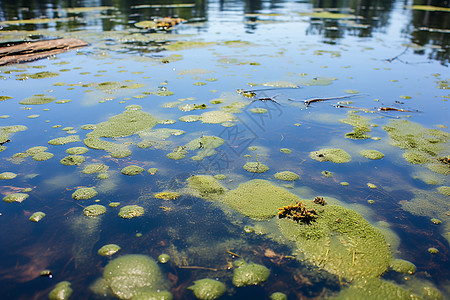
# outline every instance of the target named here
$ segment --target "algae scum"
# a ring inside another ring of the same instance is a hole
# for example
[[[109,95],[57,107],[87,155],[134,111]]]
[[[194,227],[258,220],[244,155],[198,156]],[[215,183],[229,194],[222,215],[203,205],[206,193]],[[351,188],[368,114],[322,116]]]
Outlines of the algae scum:
[[[233,1],[156,2],[123,1],[119,4],[104,2],[102,7],[92,7],[82,0],[77,8],[45,1],[45,10],[0,2],[0,37],[5,43],[75,37],[90,44],[86,47],[31,62],[0,66],[0,225],[4,232],[0,238],[2,299],[450,299],[450,245],[450,134],[448,130],[449,69],[448,8],[397,1],[361,1],[354,5],[340,0],[335,7],[295,1]]]

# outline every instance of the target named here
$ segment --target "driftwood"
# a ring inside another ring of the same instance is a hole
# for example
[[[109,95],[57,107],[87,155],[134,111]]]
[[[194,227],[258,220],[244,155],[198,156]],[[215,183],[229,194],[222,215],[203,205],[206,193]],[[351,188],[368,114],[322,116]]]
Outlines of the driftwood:
[[[32,42],[14,43],[10,46],[0,47],[0,66],[17,63],[21,63],[33,61],[41,59],[77,48],[83,47],[89,44],[79,39],[55,39],[53,40],[48,40]]]

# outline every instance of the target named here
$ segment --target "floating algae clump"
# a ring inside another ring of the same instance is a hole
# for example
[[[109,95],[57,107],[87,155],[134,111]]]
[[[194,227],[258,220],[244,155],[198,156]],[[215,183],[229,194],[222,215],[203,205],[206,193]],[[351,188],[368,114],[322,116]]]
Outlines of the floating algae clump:
[[[42,212],[37,212],[33,213],[30,217],[29,220],[34,222],[38,222],[43,218],[47,215],[46,214]]]
[[[275,178],[280,180],[287,181],[294,181],[298,179],[299,179],[299,175],[296,174],[296,173],[289,171],[282,171],[284,172],[279,172],[275,174],[274,175]]]
[[[188,289],[192,290],[197,299],[204,300],[214,300],[218,298],[224,294],[226,290],[225,284],[219,281],[212,279],[207,278],[203,279],[194,281],[194,285],[188,287]]]
[[[416,266],[412,263],[408,261],[401,259],[392,259],[392,260],[390,263],[390,268],[395,271],[400,273],[407,274],[411,274],[415,273],[416,269]]]
[[[380,159],[384,157],[384,154],[376,150],[362,150],[361,152],[360,150],[360,155],[367,158],[372,160],[376,160]]]
[[[279,292],[274,292],[276,293],[272,293],[270,297],[270,300],[287,300],[287,295],[283,293]]]
[[[85,157],[80,155],[72,155],[65,157],[61,160],[60,161],[61,164],[68,166],[79,165],[85,161]]]
[[[427,166],[432,171],[443,174],[450,172],[450,165],[444,163],[438,160],[440,153],[448,149],[447,143],[450,134],[437,129],[427,129],[419,124],[405,120],[393,120],[388,124],[382,128],[390,135],[392,145],[400,148],[406,150],[403,156],[408,162],[416,164],[428,163],[435,162]]]
[[[438,192],[442,194],[443,195],[450,196],[450,187],[448,186],[444,186],[437,188]]]
[[[115,244],[108,244],[103,246],[98,250],[98,254],[102,256],[110,256],[116,253],[121,249],[120,246],[119,246]]]
[[[72,194],[72,198],[76,200],[85,200],[90,199],[94,197],[98,194],[97,191],[96,192],[94,188],[79,188]]]
[[[226,193],[219,200],[244,215],[258,220],[271,218],[277,214],[279,208],[291,204],[299,202],[300,199],[295,195],[280,187],[274,185],[268,181],[264,180],[256,179],[240,184],[237,188]]]
[[[34,95],[34,96],[26,98],[20,101],[19,104],[26,105],[40,105],[49,103],[54,101],[56,98],[51,96],[41,95]]]
[[[38,161],[43,161],[51,159],[54,155],[54,154],[47,152],[40,152],[32,156],[33,160]]]
[[[246,171],[254,173],[263,173],[269,170],[269,167],[259,162],[247,162],[243,167]]]
[[[155,126],[158,122],[158,120],[150,114],[142,111],[140,106],[134,106],[130,107],[120,114],[109,118],[108,121],[97,124],[92,132],[86,134],[86,138],[83,140],[86,146],[93,149],[100,149],[109,152],[113,152],[119,150],[124,150],[125,144],[119,145],[110,141],[105,141],[101,138],[106,138],[127,137],[145,130],[149,130]]]
[[[73,142],[79,142],[81,141],[78,135],[69,135],[71,136],[62,137],[53,139],[48,142],[51,145],[64,145]]]
[[[87,206],[87,207],[83,209],[83,214],[90,217],[94,217],[105,213],[106,211],[106,207],[102,205],[95,204],[93,205]]]
[[[164,281],[160,270],[155,260],[145,255],[137,255],[133,254],[119,257],[109,262],[105,267],[103,274],[103,279],[105,283],[116,297],[120,299],[169,299],[167,298],[159,298],[155,296],[147,298],[138,296],[142,293],[155,292],[164,288]]]
[[[238,287],[254,285],[257,285],[267,280],[270,274],[270,270],[262,265],[251,263],[244,263],[244,264],[234,269],[232,281],[234,286]]]
[[[145,169],[141,167],[135,165],[131,165],[131,166],[124,167],[121,171],[121,173],[125,175],[132,176],[140,174],[144,171],[145,171]]]
[[[121,218],[130,219],[134,217],[138,217],[143,215],[144,213],[144,209],[141,207],[137,205],[129,205],[121,208],[118,214]]]
[[[199,195],[201,197],[208,199],[215,199],[219,195],[223,194],[228,190],[224,187],[213,177],[209,175],[195,175],[188,178],[187,181],[190,188],[195,190]]]
[[[210,111],[203,113],[200,117],[200,118],[203,124],[204,123],[217,124],[225,122],[231,122],[236,120],[232,113],[223,111]]]
[[[371,137],[372,136],[366,134],[366,133],[371,131],[369,120],[368,118],[359,115],[353,112],[349,112],[347,118],[345,119],[340,119],[339,121],[346,124],[353,126],[353,131],[345,135],[346,138],[355,139],[366,139]]]
[[[351,161],[351,156],[345,151],[341,149],[320,149],[322,150],[310,152],[310,158],[311,158],[318,161],[323,162],[329,161],[335,163],[346,163]]]
[[[319,206],[311,201],[302,201],[306,208],[315,210],[317,216],[311,224],[298,223],[288,219],[277,219],[280,230],[285,237],[295,242],[299,251],[307,261],[333,274],[348,280],[364,277],[375,277],[384,273],[388,268],[391,258],[390,248],[381,232],[375,228],[359,214],[352,210],[336,205]]]
[[[36,147],[32,147],[26,150],[25,153],[31,156],[33,156],[39,153],[46,151],[48,148],[44,146],[34,146]]]
[[[186,151],[184,146],[178,146],[180,147],[176,147],[172,152],[167,154],[167,158],[175,160],[179,160],[185,158],[187,151]]]
[[[67,155],[68,154],[73,155],[79,155],[84,154],[89,151],[88,150],[86,147],[73,147],[66,150]]]
[[[5,180],[14,179],[17,175],[17,174],[10,172],[2,172],[4,173],[0,173],[0,180]]]
[[[70,282],[66,281],[62,281],[57,284],[49,294],[49,299],[52,300],[65,300],[69,299],[73,291],[71,287],[71,286]]]
[[[9,138],[12,133],[14,133],[27,130],[28,129],[26,126],[22,125],[11,125],[13,126],[0,127],[0,145],[2,145],[10,140],[9,139]],[[4,146],[0,146],[0,149],[1,148],[5,147],[4,148],[3,150],[0,150],[0,152],[7,148]]]
[[[168,200],[176,200],[180,195],[179,193],[173,192],[163,192],[155,194],[155,198],[159,199]]]
[[[162,254],[158,256],[158,261],[161,263],[165,263],[169,262],[170,258],[171,257],[167,254],[163,254],[165,253]]]
[[[43,71],[45,72],[40,72],[29,75],[30,78],[34,79],[38,79],[51,78],[59,76],[59,73],[55,72]]]
[[[195,139],[185,145],[185,149],[190,150],[196,150],[198,149],[197,155],[195,156],[196,160],[200,160],[206,157],[214,155],[216,153],[215,149],[225,143],[225,142],[226,141],[221,138],[214,136],[202,136],[200,137]]]
[[[90,164],[86,166],[85,167],[82,172],[82,173],[87,174],[99,173],[103,173],[108,171],[109,167],[102,163],[97,163],[99,164]]]
[[[14,193],[6,195],[3,199],[4,202],[11,203],[17,202],[20,203],[22,202],[29,197],[29,195],[25,193]]]

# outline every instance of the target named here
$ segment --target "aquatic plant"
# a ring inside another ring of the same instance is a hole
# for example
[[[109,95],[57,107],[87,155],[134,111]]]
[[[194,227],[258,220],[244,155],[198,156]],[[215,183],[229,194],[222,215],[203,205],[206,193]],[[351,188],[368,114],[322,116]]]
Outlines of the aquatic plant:
[[[195,191],[201,197],[209,199],[214,199],[218,196],[223,194],[228,190],[223,186],[213,177],[209,175],[195,175],[188,178],[187,180],[189,187]]]
[[[359,152],[360,155],[369,159],[374,160],[382,159],[384,156],[384,154],[376,150],[363,150]]]
[[[335,163],[346,163],[351,161],[351,156],[345,151],[341,149],[320,149],[322,150],[310,152],[309,157],[320,162],[324,162],[329,161]]]
[[[102,256],[110,256],[118,252],[121,248],[121,247],[115,244],[108,244],[103,246],[98,250],[98,254]]]
[[[200,120],[204,123],[217,124],[225,122],[229,122],[236,121],[236,120],[232,113],[224,111],[209,111],[204,113],[200,116]]]
[[[7,195],[3,198],[3,200],[4,202],[11,203],[17,202],[20,203],[22,202],[29,197],[29,195],[25,193],[12,193]]]
[[[102,205],[95,204],[93,205],[87,206],[87,207],[83,209],[83,214],[90,217],[94,217],[105,213],[106,211],[106,207]]]
[[[74,142],[79,142],[81,141],[78,135],[69,135],[71,136],[62,137],[53,139],[47,142],[51,145],[63,145]]]
[[[162,254],[158,256],[158,261],[161,263],[165,263],[169,262],[170,258],[171,257],[167,254]]]
[[[131,166],[124,167],[121,171],[121,173],[125,175],[132,176],[140,174],[145,171],[145,169],[141,167],[134,165],[129,165]]]
[[[46,214],[42,212],[36,212],[34,213],[30,216],[29,220],[34,222],[38,222],[46,216]]]
[[[242,167],[247,171],[253,173],[263,173],[268,171],[269,169],[269,167],[264,164],[263,164],[258,161],[256,162],[248,162]]]
[[[257,285],[266,281],[270,275],[270,270],[266,267],[262,265],[258,264],[250,263],[245,263],[245,262],[238,267],[234,269],[233,274],[232,282],[234,286],[239,287]]]
[[[179,193],[173,192],[161,192],[156,194],[155,193],[155,198],[159,199],[168,200],[176,200],[180,195]]]
[[[16,175],[18,174],[16,174],[12,172],[2,172],[4,173],[0,173],[0,180],[8,180],[13,179],[18,176]]]
[[[72,198],[76,200],[85,200],[90,199],[94,197],[98,194],[97,191],[96,192],[94,188],[79,188],[72,194]]]
[[[19,101],[19,104],[26,105],[40,105],[49,103],[54,101],[56,98],[51,96],[43,95],[34,95],[34,96],[26,98],[22,99],[24,100]]]
[[[63,281],[56,284],[56,286],[50,291],[49,296],[48,296],[50,300],[65,300],[69,299],[73,292],[73,291],[71,287],[71,283],[67,281]]]
[[[188,287],[188,289],[192,290],[196,298],[202,300],[214,300],[220,297],[225,293],[226,289],[225,284],[217,280],[212,279],[208,278],[198,280],[194,281],[194,285]]]
[[[270,300],[287,300],[287,295],[283,293],[279,292],[275,292],[270,295]]]
[[[390,263],[390,268],[395,271],[399,273],[407,274],[411,274],[415,273],[416,269],[416,266],[412,263],[406,260],[400,259],[392,259]]]
[[[120,218],[130,219],[136,217],[142,216],[144,213],[144,208],[141,207],[137,205],[128,205],[121,208],[118,214]]]
[[[298,179],[299,179],[299,175],[296,174],[296,173],[289,171],[284,171],[276,173],[275,172],[274,176],[276,179],[286,181],[294,181]]]
[[[293,205],[283,206],[282,208],[278,208],[279,212],[278,213],[278,218],[282,219],[283,218],[292,219],[293,221],[300,222],[307,224],[309,224],[317,218],[317,214],[315,210],[313,209],[307,209],[300,200],[297,204]]]
[[[366,133],[371,131],[369,120],[369,119],[358,114],[354,112],[349,112],[346,119],[340,119],[339,121],[346,124],[353,126],[353,131],[344,135],[346,138],[355,139],[366,139],[372,137]]]
[[[313,200],[313,203],[323,206],[327,204],[327,203],[324,199],[324,198],[319,196],[317,197]]]

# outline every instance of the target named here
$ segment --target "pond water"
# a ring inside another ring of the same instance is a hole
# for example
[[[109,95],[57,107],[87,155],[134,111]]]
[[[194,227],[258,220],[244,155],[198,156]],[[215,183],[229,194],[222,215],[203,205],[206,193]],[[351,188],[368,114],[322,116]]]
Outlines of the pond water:
[[[450,213],[448,108],[450,12],[440,1],[383,0],[375,1],[202,1],[35,1],[28,5],[9,0],[0,2],[0,42],[34,41],[58,38],[78,38],[90,45],[33,62],[0,66],[0,193],[3,200],[0,204],[0,286],[3,299],[74,299],[213,299],[221,295],[221,299],[364,299],[444,299],[450,297],[449,269]],[[165,17],[185,19],[179,25],[154,28],[161,19],[148,25],[138,23]],[[101,257],[97,250],[110,243],[120,246],[119,252]],[[324,207],[311,201],[322,196],[327,203]],[[216,281],[203,286],[205,277]]]

